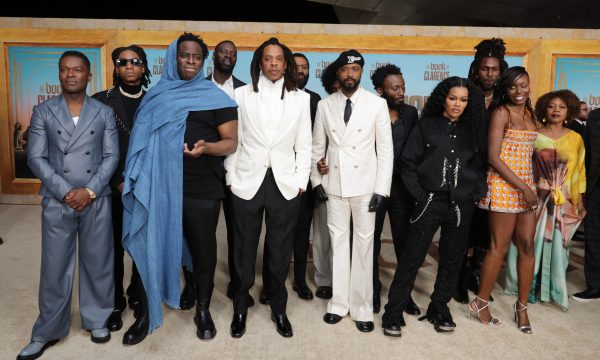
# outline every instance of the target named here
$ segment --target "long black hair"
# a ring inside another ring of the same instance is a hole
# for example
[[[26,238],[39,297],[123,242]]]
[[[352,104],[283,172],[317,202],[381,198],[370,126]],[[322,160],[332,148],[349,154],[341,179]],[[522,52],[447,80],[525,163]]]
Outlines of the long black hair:
[[[284,85],[282,90],[281,99],[284,99],[285,90],[292,91],[297,89],[296,79],[297,77],[297,67],[291,50],[286,46],[280,43],[278,39],[274,37],[272,37],[261,44],[254,52],[250,67],[251,78],[254,92],[258,92],[258,83],[261,69],[260,66],[265,47],[271,45],[279,46],[283,50],[285,65],[285,70],[283,75],[284,81]]]
[[[508,67],[508,63],[504,59],[506,50],[504,41],[500,38],[494,38],[481,41],[475,48],[476,52],[474,58],[469,68],[468,79],[476,83],[478,80],[478,75],[477,73],[482,59],[488,57],[493,57],[499,59],[500,71],[501,75]]]
[[[508,103],[507,93],[509,88],[514,85],[517,80],[525,75],[529,80],[529,75],[524,67],[520,66],[515,66],[509,68],[503,72],[498,82],[498,84],[494,90],[492,103],[490,105],[489,109],[490,113],[497,108],[504,106]],[[525,109],[528,111],[534,122],[537,120],[531,103],[531,99],[528,97],[525,104]]]
[[[425,104],[421,114],[421,118],[441,116],[444,112],[445,108],[445,101],[451,88],[456,87],[465,87],[468,91],[468,102],[466,107],[459,120],[459,126],[467,129],[469,135],[468,140],[473,149],[477,151],[481,145],[481,137],[485,114],[485,108],[483,95],[479,87],[469,80],[455,76],[446,79],[442,81],[436,86]]]
[[[114,67],[113,74],[113,85],[118,87],[121,83],[121,79],[119,78],[116,63],[116,61],[121,53],[128,50],[132,51],[136,53],[143,64],[145,69],[141,80],[141,85],[146,88],[151,82],[150,77],[152,76],[147,62],[147,56],[143,48],[139,46],[133,44],[125,47],[119,47],[114,49],[111,55]]]

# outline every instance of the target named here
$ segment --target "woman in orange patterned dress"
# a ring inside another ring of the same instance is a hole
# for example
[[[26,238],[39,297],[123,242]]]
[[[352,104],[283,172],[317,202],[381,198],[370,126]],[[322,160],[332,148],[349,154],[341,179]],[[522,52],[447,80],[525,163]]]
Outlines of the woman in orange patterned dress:
[[[537,207],[538,200],[533,179],[532,156],[537,135],[534,114],[529,97],[530,90],[528,74],[524,68],[518,66],[507,69],[502,75],[494,94],[488,131],[488,158],[489,166],[487,178],[488,186],[487,195],[478,203],[480,207],[488,210],[491,244],[482,266],[480,288],[476,299],[469,303],[469,311],[477,316],[483,324],[498,325],[502,322],[491,316],[488,306],[490,296],[511,240],[515,243],[518,249],[519,294],[517,302],[513,305],[514,315],[518,329],[524,333],[532,333],[527,311],[527,300],[533,277],[534,261],[534,240],[536,221],[534,211]]]

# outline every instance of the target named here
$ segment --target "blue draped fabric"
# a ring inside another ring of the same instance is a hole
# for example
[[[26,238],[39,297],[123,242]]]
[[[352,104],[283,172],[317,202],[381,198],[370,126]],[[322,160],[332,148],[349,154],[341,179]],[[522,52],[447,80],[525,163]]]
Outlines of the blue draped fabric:
[[[161,299],[171,308],[179,308],[180,288],[180,270],[182,254],[182,192],[183,140],[188,112],[238,106],[229,96],[204,77],[202,70],[191,80],[181,80],[177,68],[177,39],[167,49],[161,80],[145,96],[136,114],[135,123],[131,136],[125,168],[123,233],[123,246],[134,259],[147,294],[150,319],[149,332],[162,324]]]

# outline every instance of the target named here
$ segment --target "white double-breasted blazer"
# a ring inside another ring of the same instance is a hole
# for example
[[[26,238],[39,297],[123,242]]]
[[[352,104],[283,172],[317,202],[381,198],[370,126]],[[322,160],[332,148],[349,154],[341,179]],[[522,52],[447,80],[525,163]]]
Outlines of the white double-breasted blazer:
[[[298,195],[300,189],[306,189],[310,173],[311,149],[312,140],[311,131],[310,104],[310,95],[303,91],[285,91],[283,102],[283,114],[280,129],[271,142],[259,116],[261,98],[259,93],[253,91],[252,83],[235,89],[235,98],[238,105],[238,146],[236,152],[228,156],[225,161],[226,177],[226,183],[231,186],[231,191],[237,196],[248,201],[254,197],[263,181],[268,167],[271,167],[279,190],[288,201]]]
[[[319,102],[313,132],[313,142],[311,170],[311,182],[313,186],[322,185],[327,193],[341,197],[350,197],[361,196],[375,193],[385,196],[389,196],[391,185],[393,169],[393,144],[391,130],[391,122],[386,101],[382,98],[359,87],[350,119],[347,125],[343,121],[343,110],[347,98],[340,90]],[[316,164],[325,155],[329,166],[329,173],[324,175],[319,174]]]

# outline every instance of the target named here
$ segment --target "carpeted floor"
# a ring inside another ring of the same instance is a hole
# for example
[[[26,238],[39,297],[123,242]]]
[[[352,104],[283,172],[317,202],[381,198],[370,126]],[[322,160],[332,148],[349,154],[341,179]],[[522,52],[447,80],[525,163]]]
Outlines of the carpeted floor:
[[[229,334],[229,326],[233,312],[231,303],[224,294],[228,279],[224,220],[220,220],[218,231],[219,254],[211,312],[218,330],[216,338],[211,341],[201,341],[196,336],[192,310],[180,311],[165,309],[164,324],[139,345],[131,347],[122,346],[121,339],[126,329],[133,321],[132,311],[126,310],[124,317],[125,328],[114,333],[110,343],[98,345],[91,342],[89,333],[82,330],[78,310],[77,285],[73,294],[71,331],[69,335],[45,353],[42,359],[329,359],[570,359],[598,359],[600,352],[600,302],[581,304],[571,301],[569,312],[564,312],[552,304],[531,304],[529,312],[534,335],[525,335],[518,332],[512,319],[511,306],[516,298],[502,295],[502,288],[498,285],[493,294],[496,300],[491,306],[494,315],[502,320],[503,324],[496,328],[487,327],[467,317],[466,307],[453,301],[449,305],[458,328],[451,334],[437,334],[431,325],[408,315],[401,339],[385,337],[381,330],[381,313],[375,316],[375,331],[367,334],[360,333],[348,317],[336,325],[328,325],[322,321],[327,301],[316,298],[309,302],[300,300],[291,289],[291,274],[288,280],[288,315],[294,330],[294,338],[285,339],[278,335],[270,318],[268,307],[258,303],[249,310],[246,334],[240,339],[232,339]],[[0,205],[0,236],[4,241],[0,248],[0,359],[14,359],[19,351],[29,341],[31,328],[38,314],[37,299],[40,259],[40,207],[35,205]],[[413,297],[422,310],[426,309],[435,278],[437,249],[434,244],[417,278]],[[584,289],[583,264],[583,243],[575,242],[568,274],[570,293]],[[393,252],[391,241],[385,241],[382,252],[385,262],[380,271],[384,289],[382,301],[385,305],[387,290],[393,275]],[[261,260],[260,252],[257,263],[257,281],[251,293],[257,301],[261,285],[260,272]],[[309,265],[309,284],[314,292],[313,267]],[[386,224],[383,237],[389,239],[389,228]]]

